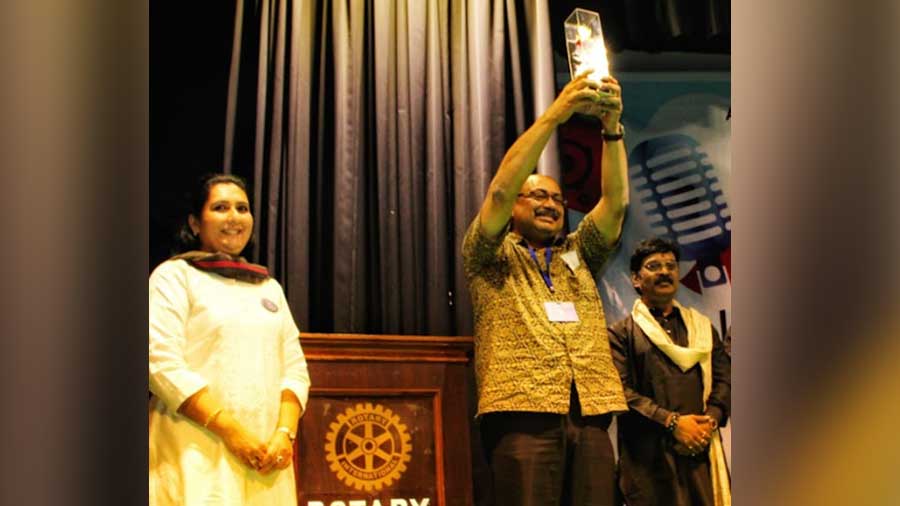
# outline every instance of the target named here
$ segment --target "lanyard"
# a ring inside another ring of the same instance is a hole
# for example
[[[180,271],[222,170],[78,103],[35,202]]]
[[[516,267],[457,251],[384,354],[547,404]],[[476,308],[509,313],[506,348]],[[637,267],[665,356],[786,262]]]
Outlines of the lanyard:
[[[535,249],[529,245],[528,246],[529,251],[546,285],[551,293],[554,293],[554,288],[550,274],[550,268],[552,253],[551,247],[545,247],[545,258],[547,267],[546,271],[542,269],[537,257]]]

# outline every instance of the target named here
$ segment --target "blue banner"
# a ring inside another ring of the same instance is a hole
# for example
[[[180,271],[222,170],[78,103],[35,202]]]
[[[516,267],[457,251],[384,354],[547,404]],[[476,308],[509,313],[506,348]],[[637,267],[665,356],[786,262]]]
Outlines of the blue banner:
[[[695,307],[708,316],[722,337],[730,324],[731,260],[731,214],[728,202],[730,175],[730,76],[726,73],[666,73],[662,74],[631,74],[620,76],[625,107],[622,121],[626,130],[625,143],[628,152],[630,203],[623,229],[621,246],[607,266],[599,286],[608,321],[614,322],[627,316],[637,295],[632,286],[628,264],[631,253],[638,242],[649,237],[663,236],[677,241],[683,251],[680,264],[681,282],[677,298],[683,304]],[[560,132],[560,144],[563,157],[563,183],[571,206],[568,212],[569,228],[573,230],[599,197],[600,165],[596,128],[577,125],[565,126]]]

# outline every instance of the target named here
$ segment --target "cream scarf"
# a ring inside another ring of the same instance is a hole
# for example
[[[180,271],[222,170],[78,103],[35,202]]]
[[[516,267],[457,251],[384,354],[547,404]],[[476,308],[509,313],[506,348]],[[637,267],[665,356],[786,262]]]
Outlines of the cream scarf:
[[[711,391],[712,377],[711,359],[713,344],[712,326],[709,319],[694,309],[686,307],[673,300],[673,305],[679,309],[688,333],[688,348],[676,345],[650,312],[649,309],[639,297],[634,303],[631,315],[645,335],[684,372],[699,363],[702,374],[704,410]],[[731,506],[730,483],[720,436],[717,430],[711,439],[709,454],[711,478],[716,506]]]

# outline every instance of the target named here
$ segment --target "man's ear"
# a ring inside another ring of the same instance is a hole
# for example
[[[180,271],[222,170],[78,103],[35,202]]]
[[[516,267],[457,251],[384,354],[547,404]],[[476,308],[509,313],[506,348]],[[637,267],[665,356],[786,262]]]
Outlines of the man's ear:
[[[634,273],[634,271],[631,275],[632,284],[635,289],[639,290],[641,282],[641,279],[639,273]]]

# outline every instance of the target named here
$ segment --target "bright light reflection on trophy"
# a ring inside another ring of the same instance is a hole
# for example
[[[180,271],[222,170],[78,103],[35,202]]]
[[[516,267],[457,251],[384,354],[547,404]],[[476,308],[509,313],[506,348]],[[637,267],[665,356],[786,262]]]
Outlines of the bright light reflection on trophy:
[[[568,17],[565,22],[565,32],[570,72],[572,78],[587,70],[591,70],[589,76],[591,80],[599,81],[601,77],[609,75],[609,65],[601,27],[599,13],[579,8],[576,8]]]

